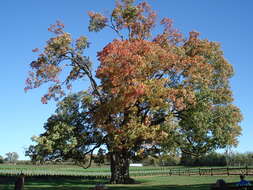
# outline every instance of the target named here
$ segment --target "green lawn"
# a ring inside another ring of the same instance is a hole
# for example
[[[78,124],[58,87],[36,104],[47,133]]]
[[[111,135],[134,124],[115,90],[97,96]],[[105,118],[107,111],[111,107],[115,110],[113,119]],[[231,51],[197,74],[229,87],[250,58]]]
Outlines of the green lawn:
[[[114,190],[163,190],[167,189],[174,190],[209,190],[211,184],[215,183],[216,180],[221,178],[228,182],[237,182],[239,178],[238,176],[158,176],[152,177],[136,177],[137,184],[129,185],[113,185],[107,184],[108,188]],[[84,190],[90,187],[94,187],[96,183],[107,183],[107,180],[89,180],[75,177],[42,177],[44,178],[27,177],[24,190]],[[13,184],[15,180],[15,177],[0,177],[0,190],[13,190]],[[253,176],[246,178],[249,180],[253,181]]]
[[[47,175],[54,176],[97,176],[110,177],[110,170],[109,166],[96,167],[92,167],[87,169],[73,165],[20,165],[0,164],[0,176],[9,175],[14,175],[14,176],[18,175],[22,172],[27,176],[43,176]],[[174,175],[185,174],[183,175],[194,174],[199,174],[199,172],[202,174],[207,174],[211,175],[211,173],[218,174],[227,174],[227,167],[191,167],[193,168],[187,167],[178,166],[172,167],[158,167],[152,166],[148,167],[146,166],[144,167],[130,167],[130,175],[134,177],[135,176],[150,176],[167,175],[171,173]],[[238,174],[243,171],[245,173],[253,174],[253,167],[248,167],[246,172],[245,167],[238,168],[229,167],[229,172]]]

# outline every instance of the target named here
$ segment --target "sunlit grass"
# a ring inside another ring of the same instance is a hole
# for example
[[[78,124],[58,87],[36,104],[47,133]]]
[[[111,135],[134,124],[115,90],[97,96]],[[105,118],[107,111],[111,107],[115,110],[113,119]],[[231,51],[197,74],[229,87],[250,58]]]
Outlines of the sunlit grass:
[[[109,166],[97,167],[93,167],[86,169],[73,165],[18,165],[14,165],[0,164],[0,175],[12,175],[16,176],[22,172],[28,176],[46,176],[50,175],[51,176],[93,176],[110,177],[110,170]],[[155,166],[148,167],[130,167],[130,174],[132,177],[139,176],[146,176],[153,175],[151,176],[160,175],[168,175],[172,173],[174,175],[193,175],[191,174],[199,175],[199,173],[210,175],[214,173],[217,174],[227,174],[227,168],[225,167],[222,168],[212,167],[212,170],[210,167],[206,168],[194,167],[192,168],[180,166],[170,167],[172,166],[166,167],[153,167]],[[229,173],[240,173],[243,169],[246,174],[245,167],[241,168],[233,169],[230,167]],[[251,173],[253,172],[253,167],[248,167],[248,172]]]

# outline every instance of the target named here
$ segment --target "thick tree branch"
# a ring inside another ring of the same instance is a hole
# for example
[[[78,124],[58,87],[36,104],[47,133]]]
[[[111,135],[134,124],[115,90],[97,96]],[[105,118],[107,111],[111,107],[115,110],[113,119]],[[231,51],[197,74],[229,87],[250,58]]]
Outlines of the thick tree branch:
[[[75,63],[80,69],[82,69],[89,79],[91,83],[92,89],[93,89],[95,93],[100,99],[101,101],[101,95],[98,89],[98,86],[94,78],[93,77],[92,73],[91,73],[90,69],[86,63],[84,63],[84,60],[82,58],[78,57],[77,58],[80,60],[76,60],[76,56],[75,58],[72,53],[72,56],[71,61]]]

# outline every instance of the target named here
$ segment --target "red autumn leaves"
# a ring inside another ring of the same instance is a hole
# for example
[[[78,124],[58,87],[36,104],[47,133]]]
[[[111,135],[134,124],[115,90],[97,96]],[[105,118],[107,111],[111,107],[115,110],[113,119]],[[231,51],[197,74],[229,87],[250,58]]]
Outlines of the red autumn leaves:
[[[173,70],[176,74],[180,75],[188,65],[186,60],[182,55],[173,52],[173,48],[167,50],[162,48],[158,43],[142,40],[126,40],[124,41],[116,40],[106,46],[102,51],[98,53],[98,57],[101,64],[96,73],[96,76],[101,79],[103,90],[108,93],[113,95],[115,97],[121,97],[122,101],[121,103],[127,106],[135,103],[139,99],[145,96],[146,100],[148,99],[155,104],[166,104],[172,101],[176,107],[183,109],[184,99],[193,98],[191,93],[186,93],[185,89],[178,87],[174,88],[168,88],[165,86],[171,83],[168,73]],[[159,101],[153,100],[151,99],[159,99]]]

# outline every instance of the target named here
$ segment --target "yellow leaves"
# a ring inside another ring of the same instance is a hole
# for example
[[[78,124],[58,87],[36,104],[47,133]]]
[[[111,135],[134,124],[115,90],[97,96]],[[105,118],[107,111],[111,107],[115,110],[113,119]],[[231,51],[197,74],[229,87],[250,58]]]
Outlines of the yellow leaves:
[[[89,10],[88,14],[90,18],[89,27],[88,26],[89,31],[92,31],[97,32],[104,28],[105,27],[107,22],[107,18],[101,14],[99,13],[97,13],[90,11]]]
[[[70,48],[70,45],[72,41],[71,35],[67,33],[63,33],[59,35],[53,38],[52,38],[47,42],[47,46],[45,47],[44,54],[47,54],[49,56],[56,56],[65,55]]]
[[[151,36],[151,28],[153,28],[155,23],[156,14],[146,2],[138,3],[140,4],[136,6],[132,5],[133,1],[123,1],[122,2],[118,1],[116,2],[116,6],[111,14],[113,22],[113,28],[118,32],[123,29],[129,29],[129,31],[128,35],[130,39],[143,39],[147,38]]]
[[[162,141],[167,142],[166,146],[176,148],[175,138],[183,148],[188,148],[189,144],[198,146],[212,142],[216,147],[225,144],[224,135],[233,145],[240,131],[238,124],[242,120],[239,109],[231,107],[222,109],[216,106],[227,107],[233,101],[228,79],[233,75],[233,68],[224,58],[219,44],[198,38],[199,32],[190,32],[189,40],[183,39],[181,33],[172,27],[172,20],[165,18],[160,23],[165,26],[163,32],[151,41],[145,39],[150,39],[151,29],[154,25],[156,16],[147,3],[141,3],[137,6],[133,5],[134,0],[121,0],[113,11],[110,24],[106,17],[99,13],[89,12],[90,19],[89,30],[97,32],[108,26],[116,32],[122,40],[114,40],[103,48],[97,55],[100,64],[96,72],[96,77],[101,80],[99,86],[91,68],[91,63],[87,57],[83,55],[83,50],[89,46],[87,38],[82,36],[73,42],[70,34],[63,31],[64,25],[58,21],[55,25],[53,25],[48,29],[56,35],[48,40],[43,52],[31,65],[34,72],[30,72],[26,89],[37,88],[42,84],[48,82],[52,83],[47,94],[43,96],[42,102],[46,103],[51,97],[57,100],[65,95],[65,87],[70,88],[73,81],[88,76],[91,86],[87,99],[81,100],[82,108],[71,101],[67,101],[66,104],[76,107],[72,112],[66,111],[68,116],[78,117],[70,121],[68,126],[61,123],[51,130],[47,137],[39,137],[35,140],[44,147],[46,151],[62,150],[65,154],[80,150],[75,145],[93,146],[96,138],[105,137],[103,142],[113,151],[118,150],[134,151],[147,143],[160,146]],[[66,66],[70,66],[67,77],[59,74]],[[129,40],[123,40],[120,29],[126,29],[123,33],[128,35]],[[73,123],[78,123],[76,127],[81,134],[77,134],[72,127]],[[193,143],[187,141],[186,136],[192,139]],[[214,142],[207,140],[213,135]],[[79,130],[79,124],[83,125],[84,129]],[[225,130],[232,134],[223,135]],[[139,153],[142,154],[144,150],[140,149]],[[38,52],[37,48],[32,52]]]

